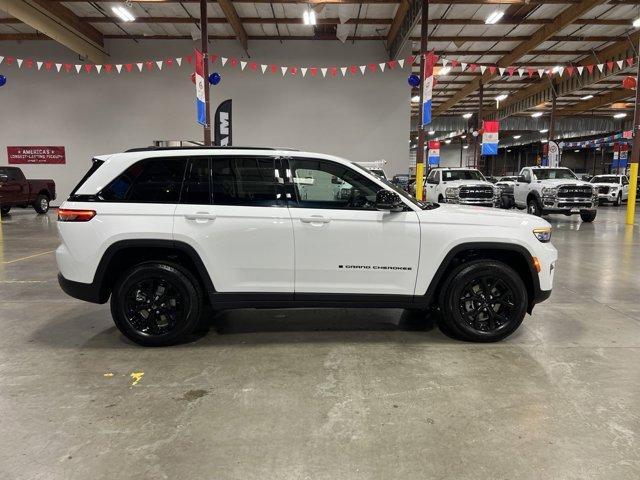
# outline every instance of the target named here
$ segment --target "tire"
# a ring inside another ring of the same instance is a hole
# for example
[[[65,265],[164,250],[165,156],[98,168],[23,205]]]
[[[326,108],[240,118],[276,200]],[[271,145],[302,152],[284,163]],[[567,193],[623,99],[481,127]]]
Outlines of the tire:
[[[438,196],[438,202],[436,203],[445,203],[444,197],[441,195]]]
[[[622,202],[622,194],[621,191],[614,202],[614,206],[618,207],[621,206]]]
[[[167,346],[186,341],[201,324],[201,315],[203,308],[203,294],[199,282],[189,271],[169,262],[151,262],[136,265],[122,275],[114,287],[111,297],[111,311],[115,324],[123,335],[139,345],[152,347]],[[165,298],[165,302],[155,304]]]
[[[43,194],[37,196],[35,202],[33,203],[33,207],[38,214],[44,214],[48,212],[49,208],[49,198],[45,195],[41,195]]]
[[[532,197],[527,200],[527,213],[540,217],[543,215],[543,210],[538,199],[536,197]]]
[[[460,340],[478,342],[494,342],[502,340],[514,332],[521,324],[527,311],[528,299],[526,287],[521,277],[509,266],[501,262],[493,260],[476,260],[461,265],[452,271],[445,282],[440,297],[441,320],[444,332],[449,333]],[[490,302],[497,299],[502,301]]]
[[[4,207],[0,207],[0,214],[3,215],[8,215],[11,209],[11,207],[9,206],[2,206]]]
[[[589,223],[594,221],[596,217],[598,211],[594,210],[592,211],[582,211],[580,212],[580,216],[583,222],[587,222]]]

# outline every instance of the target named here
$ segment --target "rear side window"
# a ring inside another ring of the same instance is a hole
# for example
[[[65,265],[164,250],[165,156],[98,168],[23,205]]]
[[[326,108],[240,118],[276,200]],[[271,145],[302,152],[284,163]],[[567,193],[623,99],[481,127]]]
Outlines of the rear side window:
[[[186,164],[186,160],[182,158],[155,158],[137,162],[116,178],[98,194],[99,200],[114,202],[151,203],[178,203]]]
[[[211,200],[210,185],[210,162],[209,158],[191,158],[187,165],[180,203],[185,204],[210,204]]]
[[[104,162],[103,160],[93,159],[90,167],[86,174],[82,178],[79,182],[73,189],[71,192],[70,197],[73,197],[78,189],[97,171]]]
[[[268,157],[212,157],[212,186],[213,204],[219,205],[270,206],[279,204],[278,183],[279,173],[276,166],[276,159]]]

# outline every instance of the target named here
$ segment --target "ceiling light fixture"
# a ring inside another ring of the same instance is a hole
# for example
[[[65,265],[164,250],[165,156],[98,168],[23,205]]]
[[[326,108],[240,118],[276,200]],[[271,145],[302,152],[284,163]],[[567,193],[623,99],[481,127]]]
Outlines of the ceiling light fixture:
[[[580,149],[575,149],[574,151],[575,153],[579,153],[580,151]]]
[[[595,97],[591,94],[587,94],[589,95],[584,95],[586,96],[581,97],[581,100],[588,100],[593,98]]]
[[[545,128],[546,129],[541,129],[539,132],[543,134],[548,132],[549,130]]]
[[[502,94],[495,97],[495,100],[499,102],[505,100],[507,98],[507,94]]]
[[[451,139],[446,139],[444,143],[446,144],[450,144],[451,143]]]
[[[627,116],[627,113],[623,112],[621,112],[613,115],[613,118],[619,119],[624,118]]]
[[[127,9],[122,6],[113,6],[112,10],[122,21],[127,22],[131,22],[135,21],[135,19],[134,15],[130,13]]]
[[[533,118],[538,118],[542,116],[543,114],[543,112],[534,112],[536,113],[532,113],[531,116]]]
[[[495,24],[504,16],[504,12],[502,11],[495,11],[489,15],[485,20],[485,24]]]
[[[516,139],[516,140],[521,138],[521,135],[514,135],[513,138]]]
[[[464,117],[462,118],[468,119],[472,117],[472,113],[466,113],[462,115]]]
[[[544,143],[548,143],[548,140],[546,139],[541,139],[540,142],[544,144]]]
[[[470,147],[467,145],[463,145],[463,149],[467,149]]]
[[[638,18],[633,21],[633,26],[636,28],[640,28],[640,18]]]
[[[432,129],[428,131],[429,136],[430,135],[434,135],[435,134],[435,130]]]
[[[411,101],[415,103],[419,102],[420,98],[419,94],[411,97]]]
[[[447,75],[451,71],[451,67],[448,66],[440,68],[438,75],[443,76]]]
[[[316,25],[316,15],[314,10],[310,9],[306,9],[303,14],[303,23],[306,25]]]

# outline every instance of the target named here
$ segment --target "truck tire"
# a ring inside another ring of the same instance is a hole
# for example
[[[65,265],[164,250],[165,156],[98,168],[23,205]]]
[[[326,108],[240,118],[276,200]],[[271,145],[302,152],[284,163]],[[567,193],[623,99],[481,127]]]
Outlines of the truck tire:
[[[34,202],[33,207],[37,213],[42,214],[44,214],[48,212],[49,208],[49,198],[45,195],[39,194]]]
[[[445,203],[444,197],[440,194],[438,197],[438,202],[436,203],[441,203],[439,204]]]
[[[441,321],[445,331],[453,333],[456,338],[467,341],[480,342],[493,342],[501,340],[513,333],[520,325],[527,311],[528,299],[526,287],[521,277],[509,266],[499,261],[484,259],[480,259],[462,264],[452,271],[445,282],[440,297]]]
[[[149,262],[137,265],[125,272],[117,281],[112,292],[110,305],[112,316],[117,327],[123,335],[139,345],[153,347],[173,345],[187,340],[201,324],[201,314],[203,307],[203,294],[199,282],[189,271],[169,262]]]
[[[527,213],[540,217],[543,215],[543,210],[541,205],[539,201],[536,197],[532,197],[527,200]]]
[[[597,209],[592,211],[582,211],[580,212],[580,216],[583,222],[587,222],[589,223],[594,221],[596,217],[597,213]]]
[[[617,197],[615,201],[614,202],[614,206],[619,207],[622,203],[622,192],[620,192]]]
[[[4,206],[0,207],[0,214],[2,215],[6,215],[10,213],[11,207],[9,206]]]

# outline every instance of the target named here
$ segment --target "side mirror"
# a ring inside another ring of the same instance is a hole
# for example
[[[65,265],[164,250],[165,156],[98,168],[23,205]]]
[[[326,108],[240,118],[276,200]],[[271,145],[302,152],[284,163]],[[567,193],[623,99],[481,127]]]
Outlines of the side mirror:
[[[530,183],[530,181],[526,179],[523,175],[519,175],[517,178],[517,181],[521,183]]]
[[[399,195],[395,192],[383,189],[377,192],[376,199],[376,208],[379,210],[387,210],[393,212],[398,212],[404,210],[404,205]]]

